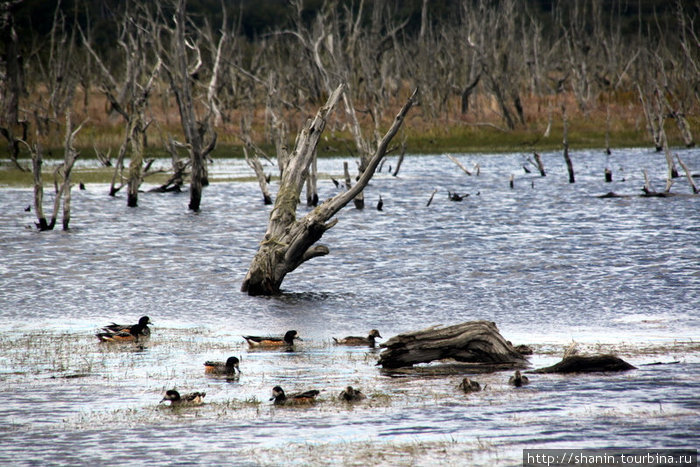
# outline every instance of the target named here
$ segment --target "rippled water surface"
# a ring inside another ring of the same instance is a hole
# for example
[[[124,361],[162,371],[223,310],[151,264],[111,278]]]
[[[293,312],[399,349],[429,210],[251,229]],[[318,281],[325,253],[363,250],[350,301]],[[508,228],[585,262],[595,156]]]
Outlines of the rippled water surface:
[[[676,179],[672,198],[640,198],[646,168],[657,191],[664,189],[664,156],[642,149],[617,150],[609,159],[616,181],[604,184],[605,156],[597,152],[575,152],[576,184],[569,184],[560,153],[543,154],[548,177],[524,173],[527,154],[456,156],[469,168],[478,162],[481,174],[469,177],[444,155],[408,157],[397,178],[386,174],[391,157],[366,191],[367,208],[361,211],[349,206],[339,213],[339,223],[322,238],[332,251],[288,275],[278,298],[249,297],[238,291],[270,215],[253,181],[216,182],[205,189],[201,213],[187,212],[188,194],[141,194],[138,209],[127,209],[124,194],[111,199],[104,184],[73,191],[71,231],[35,232],[30,189],[0,188],[0,464],[109,464],[178,463],[225,464],[385,464],[518,465],[523,448],[640,447],[697,447],[700,440],[700,311],[700,198],[692,196],[686,179]],[[332,336],[361,335],[376,327],[386,339],[398,333],[477,319],[495,321],[506,339],[534,347],[533,368],[555,363],[573,340],[583,352],[614,352],[639,368],[623,374],[574,376],[531,375],[532,384],[516,390],[507,385],[509,371],[470,376],[488,387],[467,397],[456,389],[463,375],[432,377],[388,375],[375,365],[378,352],[333,346]],[[152,340],[142,349],[99,345],[93,333],[110,321],[133,323],[143,314],[154,321]],[[304,339],[294,352],[249,351],[242,334],[279,334],[295,328]],[[321,389],[320,402],[311,408],[273,408],[268,401],[272,387],[279,384],[288,391]],[[174,411],[158,404],[164,390],[206,391],[205,406]],[[232,382],[204,376],[203,361],[241,356],[243,374]],[[211,168],[212,179],[250,177],[243,160],[216,160]],[[351,407],[334,399],[348,383],[363,390],[368,399]],[[319,173],[341,179],[343,158],[319,161]],[[700,172],[700,150],[678,152],[689,166]],[[318,182],[322,200],[337,192],[329,178]],[[461,202],[449,201],[447,191],[471,194]],[[596,197],[609,191],[628,196],[609,200]],[[384,211],[373,209],[381,193]]]

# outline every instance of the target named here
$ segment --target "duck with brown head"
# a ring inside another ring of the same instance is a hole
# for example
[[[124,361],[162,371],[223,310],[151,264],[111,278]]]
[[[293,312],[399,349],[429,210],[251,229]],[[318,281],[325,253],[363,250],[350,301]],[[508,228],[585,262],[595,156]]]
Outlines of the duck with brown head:
[[[171,389],[166,392],[160,402],[169,401],[171,407],[194,406],[203,405],[203,399],[207,393],[203,392],[194,392],[181,395],[177,390]]]
[[[304,392],[286,395],[283,389],[279,386],[275,386],[272,390],[272,396],[270,399],[276,405],[302,405],[311,404],[316,401],[314,400],[319,394],[319,390],[309,390]]]
[[[352,386],[348,386],[340,393],[339,398],[344,401],[349,402],[353,402],[362,400],[366,398],[364,394],[360,390],[356,389],[355,390]]]
[[[246,336],[242,336],[248,343],[251,348],[290,348],[294,346],[294,340],[304,340],[299,337],[297,330],[288,330],[283,337],[278,337]]]
[[[207,361],[204,363],[205,369],[205,374],[214,375],[236,376],[236,371],[241,372],[239,367],[240,361],[237,357],[233,356],[227,359],[226,362],[216,361]]]
[[[529,378],[526,376],[521,374],[520,370],[516,370],[514,374],[514,375],[509,378],[509,384],[512,385],[516,387],[520,387],[524,385],[529,384]]]
[[[148,316],[142,316],[139,320],[137,324],[131,325],[122,325],[113,323],[102,328],[102,332],[97,333],[96,335],[101,342],[142,342],[150,337],[150,330],[147,325],[152,324]]]
[[[358,346],[368,346],[374,348],[376,344],[376,339],[382,337],[377,329],[372,329],[369,333],[367,337],[355,336],[348,336],[344,338],[339,339],[334,337],[335,343],[339,345]]]

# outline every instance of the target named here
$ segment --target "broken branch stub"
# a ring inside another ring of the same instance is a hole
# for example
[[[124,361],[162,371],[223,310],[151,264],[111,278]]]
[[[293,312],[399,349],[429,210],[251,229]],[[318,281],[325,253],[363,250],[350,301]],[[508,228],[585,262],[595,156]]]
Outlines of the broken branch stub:
[[[428,363],[435,360],[452,359],[460,362],[494,364],[511,364],[515,367],[527,365],[527,360],[507,341],[500,334],[495,323],[487,321],[471,321],[446,327],[434,326],[420,331],[405,333],[393,337],[380,346],[386,348],[380,355],[378,364],[385,368],[398,368],[410,366],[420,363]]]

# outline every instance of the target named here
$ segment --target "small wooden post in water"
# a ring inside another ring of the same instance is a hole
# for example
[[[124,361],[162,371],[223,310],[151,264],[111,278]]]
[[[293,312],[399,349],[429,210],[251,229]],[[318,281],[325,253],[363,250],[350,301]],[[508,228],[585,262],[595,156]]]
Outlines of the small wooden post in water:
[[[564,157],[567,167],[569,178],[569,183],[575,183],[575,179],[573,165],[571,159],[569,155],[568,130],[568,121],[566,111],[566,107],[563,103],[562,107],[563,129],[563,137]]]

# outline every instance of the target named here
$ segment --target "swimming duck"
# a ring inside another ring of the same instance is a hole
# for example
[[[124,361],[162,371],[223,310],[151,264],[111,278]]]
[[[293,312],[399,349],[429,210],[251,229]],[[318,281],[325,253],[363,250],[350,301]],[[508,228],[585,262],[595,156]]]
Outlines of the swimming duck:
[[[460,384],[459,387],[461,389],[466,393],[477,392],[481,391],[481,386],[479,382],[473,381],[468,378],[464,378]]]
[[[275,386],[272,391],[272,396],[270,400],[274,400],[274,405],[297,405],[310,404],[315,402],[315,397],[319,395],[319,390],[311,390],[300,393],[297,393],[287,396],[284,391],[280,386]]]
[[[160,402],[167,401],[167,400],[171,401],[170,407],[185,406],[195,406],[204,404],[202,399],[206,396],[206,392],[194,392],[185,394],[181,396],[177,390],[167,390],[163,398]]]
[[[528,384],[529,384],[529,379],[527,376],[521,375],[520,371],[516,370],[514,374],[514,375],[509,378],[509,384],[514,385],[512,386],[519,387]]]
[[[285,333],[284,337],[271,337],[249,336],[242,336],[248,343],[252,347],[272,348],[287,347],[292,347],[294,344],[294,339],[303,340],[298,335],[297,330],[290,330]]]
[[[382,338],[378,330],[372,329],[367,337],[352,336],[348,336],[341,339],[333,338],[336,344],[340,345],[361,346],[366,346],[375,347],[375,338]]]
[[[150,337],[150,330],[147,326],[152,323],[147,315],[140,318],[138,323],[134,325],[121,325],[114,323],[111,324],[102,328],[102,332],[95,334],[101,342],[137,342],[146,339]]]
[[[355,389],[351,386],[347,386],[346,390],[341,391],[340,396],[339,394],[340,399],[349,402],[357,401],[365,399],[365,395],[359,390]]]
[[[237,369],[240,374],[239,362],[240,364],[239,358],[232,356],[227,359],[226,362],[214,361],[208,361],[204,363],[205,369],[205,374],[220,375],[235,375]]]

